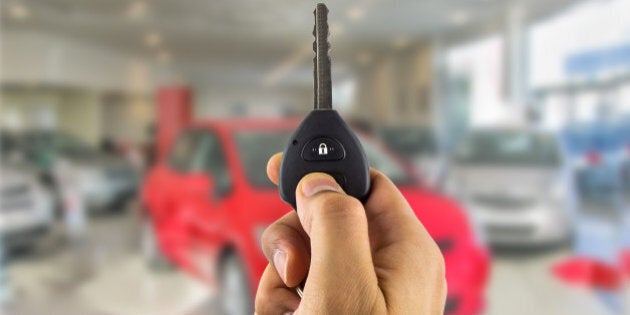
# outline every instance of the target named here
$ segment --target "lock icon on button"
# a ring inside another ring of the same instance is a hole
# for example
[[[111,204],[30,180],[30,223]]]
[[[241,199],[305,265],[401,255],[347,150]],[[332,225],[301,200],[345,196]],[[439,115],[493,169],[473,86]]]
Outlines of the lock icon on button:
[[[324,143],[320,143],[318,149],[318,150],[319,155],[327,155],[328,153],[328,148],[326,144]]]

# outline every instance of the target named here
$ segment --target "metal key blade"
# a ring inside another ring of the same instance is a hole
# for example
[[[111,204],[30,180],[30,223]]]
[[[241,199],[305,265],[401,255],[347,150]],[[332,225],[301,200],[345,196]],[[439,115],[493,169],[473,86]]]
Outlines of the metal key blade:
[[[313,44],[313,48],[316,54],[314,60],[314,94],[315,100],[314,109],[332,109],[331,73],[331,64],[329,54],[330,45],[328,41],[329,31],[327,19],[328,10],[325,4],[318,3],[314,12],[315,18],[315,23],[314,32],[315,40]]]

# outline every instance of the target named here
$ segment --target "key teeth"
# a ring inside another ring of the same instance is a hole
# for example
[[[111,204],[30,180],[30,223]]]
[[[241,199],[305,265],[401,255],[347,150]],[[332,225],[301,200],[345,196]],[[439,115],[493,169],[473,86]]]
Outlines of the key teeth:
[[[331,47],[328,38],[330,34],[327,19],[328,9],[323,3],[318,3],[314,12],[315,18],[315,24],[313,32],[315,37],[313,44],[313,49],[315,53],[314,64],[314,77],[315,109],[331,109],[331,75],[330,70],[331,60],[329,54]]]

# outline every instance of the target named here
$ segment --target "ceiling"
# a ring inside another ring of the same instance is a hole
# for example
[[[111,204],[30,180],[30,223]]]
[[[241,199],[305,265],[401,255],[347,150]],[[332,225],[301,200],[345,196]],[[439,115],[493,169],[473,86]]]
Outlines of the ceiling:
[[[156,59],[176,67],[184,76],[199,77],[224,82],[278,84],[310,84],[312,74],[310,67],[314,1],[282,0],[85,0],[7,0],[2,3],[2,31],[25,30],[54,33]],[[380,52],[403,47],[439,34],[456,33],[494,23],[500,23],[515,1],[485,0],[375,0],[369,1],[339,0],[328,4],[330,11],[332,53],[336,73],[348,72],[357,63]],[[532,18],[553,12],[575,1],[569,0],[531,0],[520,3]],[[15,5],[28,12],[16,18]]]

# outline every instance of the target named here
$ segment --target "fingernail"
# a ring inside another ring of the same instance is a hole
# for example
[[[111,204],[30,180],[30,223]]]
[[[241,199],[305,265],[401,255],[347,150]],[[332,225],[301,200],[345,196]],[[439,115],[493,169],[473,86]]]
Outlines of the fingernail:
[[[286,282],[286,264],[287,256],[286,252],[285,252],[281,250],[277,250],[274,254],[273,257],[274,265],[277,270],[278,274],[280,275],[284,282]]]
[[[325,191],[330,191],[339,192],[341,189],[337,183],[332,177],[324,175],[313,175],[314,178],[304,181],[302,185],[302,191],[305,196],[308,197],[312,196],[320,192]]]
[[[293,312],[285,312],[284,315],[293,315]]]

